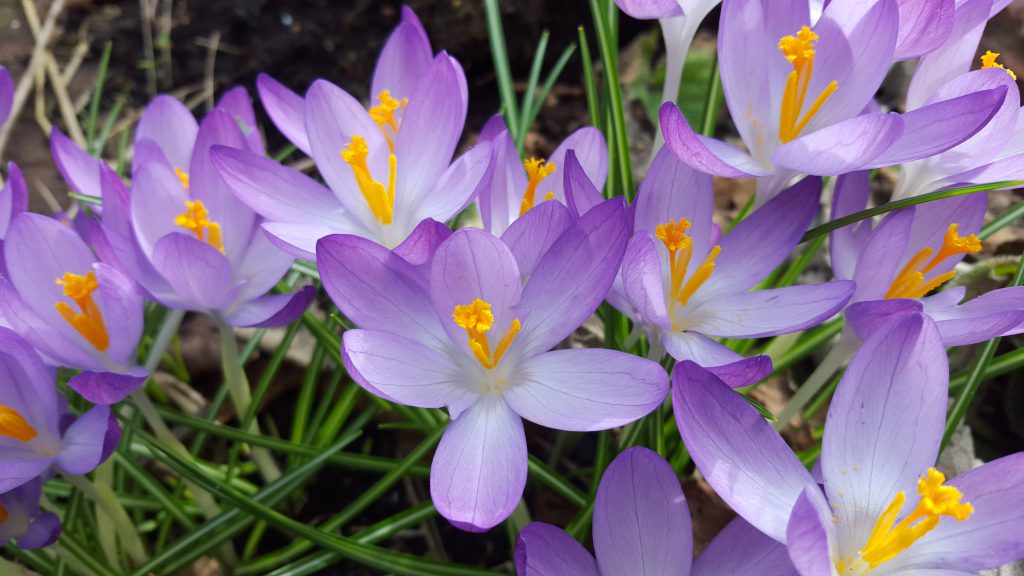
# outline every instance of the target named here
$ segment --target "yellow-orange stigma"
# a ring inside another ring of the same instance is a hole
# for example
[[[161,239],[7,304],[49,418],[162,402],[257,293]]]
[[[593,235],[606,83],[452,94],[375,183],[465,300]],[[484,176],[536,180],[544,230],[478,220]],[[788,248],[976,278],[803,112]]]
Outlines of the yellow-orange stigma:
[[[190,186],[190,177],[188,173],[181,169],[175,166],[174,171],[180,182],[185,190],[189,190]]]
[[[341,154],[344,161],[350,165],[363,197],[377,221],[385,226],[392,223],[395,198],[395,189],[397,173],[397,159],[394,153],[389,154],[389,174],[387,187],[372,178],[367,162],[369,151],[366,140],[361,136],[353,136]]]
[[[202,201],[198,200],[185,201],[185,210],[182,214],[176,215],[175,224],[194,233],[197,239],[208,244],[223,253],[224,249],[220,224],[209,219],[209,213]]]
[[[780,110],[779,140],[784,143],[791,141],[797,137],[818,112],[827,100],[839,87],[836,81],[831,81],[816,98],[805,114],[801,117],[810,81],[812,76],[815,51],[813,47],[819,36],[805,25],[795,36],[785,36],[778,42],[778,47],[782,53],[793,66],[793,70],[788,76]]]
[[[404,110],[408,103],[408,99],[404,98],[400,101],[392,97],[389,90],[382,90],[377,97],[381,104],[369,108],[369,113],[371,117],[377,124],[384,136],[392,153],[395,148],[395,143],[394,138],[398,135],[400,122],[395,119],[395,113],[399,110]]]
[[[981,56],[982,69],[995,68],[1003,69],[1013,80],[1017,80],[1016,74],[1011,70],[1007,68],[1002,64],[997,62],[997,59],[1000,55],[1000,53],[995,53],[991,51],[986,51],[986,53]]]
[[[528,179],[528,183],[523,196],[520,209],[520,217],[531,209],[535,204],[537,188],[544,179],[556,171],[556,167],[553,163],[548,163],[542,158],[531,157],[524,162],[524,167],[527,173]],[[546,201],[554,198],[554,193],[550,192],[544,196]]]
[[[9,437],[21,442],[26,442],[30,441],[37,436],[37,431],[25,419],[17,410],[4,405],[0,405],[0,436]],[[1,522],[6,520],[6,513],[0,520]]]
[[[889,288],[885,298],[905,298],[916,299],[924,296],[952,279],[956,274],[955,269],[930,279],[926,279],[927,274],[947,258],[961,254],[975,253],[981,250],[980,238],[972,234],[966,237],[958,236],[958,224],[952,223],[948,228],[937,254],[932,257],[934,251],[930,246],[920,250],[901,270]]]
[[[670,220],[655,227],[655,236],[662,241],[669,253],[670,276],[669,305],[670,318],[676,303],[686,306],[689,300],[696,292],[711,276],[715,267],[715,261],[722,249],[716,244],[688,280],[684,284],[692,255],[692,240],[686,233],[691,226],[690,222],[681,217],[678,221]]]
[[[473,355],[484,368],[490,370],[497,366],[500,360],[511,344],[521,327],[521,322],[517,318],[511,322],[509,329],[502,338],[492,353],[486,334],[492,327],[495,320],[489,303],[478,298],[465,305],[457,305],[453,313],[453,319],[458,326],[465,329],[469,338],[468,343]]]
[[[56,283],[64,287],[63,291],[64,295],[73,300],[81,312],[75,312],[65,301],[56,302],[55,307],[59,314],[81,335],[99,351],[105,351],[109,346],[109,337],[102,314],[92,297],[92,292],[98,289],[98,282],[94,272],[90,271],[83,277],[69,272],[56,279]]]

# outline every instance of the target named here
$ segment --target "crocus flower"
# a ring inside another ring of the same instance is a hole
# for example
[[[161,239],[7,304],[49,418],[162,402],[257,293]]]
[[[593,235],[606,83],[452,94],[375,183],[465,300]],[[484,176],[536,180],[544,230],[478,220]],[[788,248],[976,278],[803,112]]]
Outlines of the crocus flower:
[[[568,202],[565,190],[567,152],[572,151],[585,176],[592,184],[586,191],[593,190],[594,204],[603,199],[598,191],[604,186],[608,171],[608,156],[606,142],[598,129],[591,127],[580,128],[564,140],[547,159],[534,157],[521,161],[513,140],[502,117],[496,114],[485,126],[478,141],[490,143],[494,152],[495,164],[489,183],[483,186],[477,202],[485,230],[500,236],[518,218],[537,205],[548,200],[555,200],[564,204]]]
[[[0,66],[0,128],[6,123],[13,105],[14,95],[14,85],[10,74],[5,67]]]
[[[0,495],[0,546],[5,545],[13,540],[20,549],[34,549],[48,546],[57,540],[61,530],[60,518],[54,512],[45,512],[40,509],[43,479],[37,478]]]
[[[593,534],[596,559],[565,531],[545,523],[535,522],[526,526],[517,539],[515,554],[516,569],[519,576],[611,576],[652,574],[662,576],[788,576],[797,574],[789,559],[784,546],[760,533],[740,517],[726,526],[695,562],[689,510],[682,490],[672,468],[657,454],[643,447],[634,447],[623,452],[610,464],[602,477],[594,503]]]
[[[120,439],[120,430],[108,406],[95,406],[76,419],[67,415],[57,391],[55,370],[45,365],[33,349],[12,331],[0,327],[0,368],[3,372],[0,387],[0,493],[7,492],[55,469],[73,475],[87,474],[108,457]]]
[[[742,386],[771,369],[767,357],[745,359],[711,337],[757,338],[800,330],[816,324],[836,313],[853,294],[854,284],[844,281],[753,291],[749,290],[786,260],[817,212],[821,180],[809,177],[778,196],[723,235],[712,221],[713,205],[712,177],[684,165],[671,151],[661,149],[638,191],[635,213],[635,233],[628,246],[622,268],[621,307],[626,314],[648,329],[657,358],[663,350],[679,361],[690,360],[715,371],[726,380]]]
[[[93,241],[102,259],[126,271],[156,300],[171,308],[212,312],[233,326],[273,326],[287,324],[303,311],[315,292],[310,286],[293,294],[265,295],[286,274],[294,258],[274,246],[260,228],[260,218],[229,191],[214,169],[210,159],[211,146],[226,145],[262,154],[262,140],[255,128],[252,110],[244,91],[230,91],[198,127],[189,109],[170,96],[158,96],[147,108],[138,124],[131,194],[115,173],[102,165],[103,225],[94,227]]]
[[[28,209],[28,191],[24,177],[15,163],[11,162],[8,165],[8,177],[0,190],[0,275],[6,276],[6,266],[2,259],[2,244],[7,235],[11,223],[14,218]]]
[[[983,89],[923,106],[904,114],[867,112],[873,97],[894,59],[920,51],[919,43],[932,44],[933,38],[900,31],[900,7],[896,0],[834,0],[826,5],[820,18],[812,28],[807,0],[725,0],[722,9],[718,51],[724,92],[732,118],[750,154],[724,143],[695,134],[674,104],[664,104],[659,115],[667,144],[683,161],[700,170],[722,177],[758,177],[758,203],[763,203],[785,188],[793,178],[803,174],[829,175],[911,161],[941,152],[961,143],[981,129],[1002,104],[1007,88]],[[909,2],[926,6],[940,7],[938,2]],[[940,30],[930,25],[923,30]]]
[[[110,265],[98,261],[86,244],[74,231],[57,220],[35,213],[23,213],[13,220],[3,246],[8,276],[0,281],[0,309],[9,325],[53,364],[82,371],[69,381],[70,386],[92,402],[100,404],[115,404],[143,383],[148,373],[135,363],[136,349],[143,330],[143,299],[134,282],[122,272]]]
[[[289,121],[278,121],[282,131],[301,143],[297,126],[304,125],[308,148],[329,190],[301,173],[256,155],[220,148],[214,151],[214,161],[229,186],[241,200],[266,219],[263,226],[279,246],[299,258],[314,259],[316,240],[335,233],[361,235],[391,248],[398,247],[425,218],[444,222],[455,216],[473,200],[490,169],[491,146],[482,142],[452,162],[464,125],[468,102],[466,82],[461,66],[444,52],[431,58],[429,44],[413,14],[406,9],[402,23],[385,46],[374,80],[374,97],[379,103],[367,109],[342,89],[324,80],[315,81],[301,103],[281,97],[291,103]]]
[[[1024,486],[1024,454],[1009,455],[947,481],[933,466],[938,455],[946,415],[948,368],[943,342],[932,320],[920,314],[910,315],[871,336],[851,362],[832,399],[825,426],[820,463],[820,484],[816,481],[781,438],[753,407],[711,374],[690,363],[680,364],[673,378],[675,415],[684,440],[705,479],[740,516],[771,537],[787,544],[792,561],[802,576],[876,576],[921,574],[968,575],[1024,557],[1024,508],[1019,495]]]
[[[352,235],[331,235],[317,243],[318,265],[326,290],[342,312],[360,328],[344,332],[342,352],[347,370],[362,387],[387,400],[419,407],[447,407],[451,421],[436,451],[431,470],[431,494],[438,511],[460,529],[485,531],[508,517],[522,497],[527,471],[527,453],[522,418],[548,427],[574,431],[602,430],[634,421],[660,405],[667,390],[667,376],[658,364],[620,352],[602,349],[549,350],[574,332],[593,313],[614,279],[624,249],[628,223],[621,199],[613,199],[592,209],[574,223],[563,205],[548,201],[518,220],[500,239],[478,228],[456,231],[436,248],[428,274],[377,243]]]

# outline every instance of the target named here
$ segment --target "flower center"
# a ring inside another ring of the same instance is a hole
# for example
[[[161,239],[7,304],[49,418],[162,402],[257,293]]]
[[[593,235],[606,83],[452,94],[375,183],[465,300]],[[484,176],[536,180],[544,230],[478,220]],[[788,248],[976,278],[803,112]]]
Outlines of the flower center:
[[[342,159],[352,168],[356,181],[369,208],[379,223],[387,225],[392,223],[395,195],[395,187],[397,172],[397,159],[394,153],[389,154],[389,173],[387,187],[373,179],[367,164],[367,159],[369,152],[365,138],[361,136],[353,136],[351,140],[341,152]]]
[[[686,306],[689,300],[698,289],[711,277],[715,267],[715,261],[722,249],[716,244],[688,280],[684,284],[692,255],[692,239],[685,233],[691,226],[691,222],[681,217],[678,221],[670,220],[657,226],[655,230],[655,236],[663,242],[669,253],[670,276],[669,305],[669,316],[674,317],[673,313],[676,303]]]
[[[178,178],[182,185],[185,190],[189,190],[190,186],[190,177],[188,173],[181,169],[175,166],[174,170],[175,174]]]
[[[395,112],[401,110],[403,114],[409,100],[405,97],[400,101],[392,97],[389,90],[383,90],[377,97],[381,104],[369,108],[369,114],[379,127],[385,137],[391,151],[394,152],[395,146],[394,138],[397,137],[400,122],[395,119]]]
[[[194,233],[197,239],[210,245],[222,253],[224,252],[221,229],[219,223],[210,220],[208,211],[201,200],[185,201],[186,211],[175,217],[175,224]]]
[[[74,301],[81,312],[75,312],[70,305],[62,301],[56,303],[55,307],[58,312],[74,329],[99,351],[105,351],[109,346],[109,336],[101,312],[91,296],[92,292],[98,289],[98,283],[94,271],[89,271],[84,277],[68,272],[62,277],[56,279],[56,284],[64,286],[63,293]]]
[[[28,442],[37,436],[37,431],[25,419],[17,410],[0,404],[0,436],[4,436],[12,438],[21,442]],[[6,510],[4,510],[2,515],[0,515],[0,522],[6,521]]]
[[[981,56],[982,69],[995,68],[1003,69],[1013,80],[1017,80],[1017,76],[1012,70],[1008,69],[1002,64],[996,61],[1000,54],[1001,53],[995,53],[991,51],[986,51],[986,53]]]
[[[456,305],[453,315],[455,323],[466,330],[469,339],[468,344],[478,362],[485,368],[489,370],[495,368],[521,328],[521,322],[517,319],[512,321],[509,329],[502,338],[492,353],[486,334],[493,327],[494,317],[489,303],[481,299],[477,298],[467,305]]]
[[[975,510],[970,503],[961,502],[963,495],[957,488],[944,485],[946,476],[932,467],[918,481],[918,492],[920,500],[915,508],[897,525],[896,520],[906,499],[905,493],[900,491],[879,517],[865,546],[860,550],[857,558],[851,561],[841,560],[836,564],[839,574],[862,574],[896,557],[937,526],[944,515],[964,522]]]
[[[523,162],[528,176],[528,184],[524,192],[520,210],[520,217],[531,209],[535,204],[535,198],[538,187],[542,181],[556,170],[556,166],[552,163],[548,163],[542,158],[532,157]],[[545,201],[554,199],[554,192],[548,192],[545,196]]]
[[[819,36],[808,27],[804,25],[796,36],[785,36],[778,42],[778,48],[794,68],[788,76],[783,96],[780,115],[779,138],[781,142],[786,143],[796,138],[817,113],[825,102],[838,88],[837,82],[833,81],[818,95],[805,114],[801,117],[810,80],[812,76],[815,53],[813,47]]]
[[[925,275],[946,259],[959,254],[975,253],[981,250],[981,244],[979,238],[972,234],[966,237],[962,237],[957,234],[958,225],[954,223],[949,225],[942,244],[937,254],[931,258],[934,251],[930,246],[921,250],[907,263],[894,280],[887,293],[885,298],[907,298],[916,299],[924,296],[953,278],[956,274],[954,269],[933,278],[926,280]]]

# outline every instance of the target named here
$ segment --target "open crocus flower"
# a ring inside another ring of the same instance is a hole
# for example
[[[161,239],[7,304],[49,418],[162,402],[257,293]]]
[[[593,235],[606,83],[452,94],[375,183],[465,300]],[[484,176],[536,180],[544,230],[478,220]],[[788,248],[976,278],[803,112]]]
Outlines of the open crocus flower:
[[[880,317],[908,310],[921,310],[933,319],[946,346],[960,346],[984,341],[997,336],[1020,333],[1024,328],[1024,287],[1012,287],[994,290],[963,303],[967,287],[955,286],[929,296],[955,278],[957,265],[966,255],[981,251],[981,242],[975,234],[980,230],[986,210],[986,193],[968,195],[930,202],[891,212],[875,226],[869,219],[837,230],[831,235],[831,259],[836,278],[853,280],[857,285],[847,315],[853,325],[878,322]],[[837,181],[832,217],[837,218],[865,209],[870,194],[869,175],[866,171],[841,176]]]
[[[293,257],[274,246],[260,228],[260,218],[229,191],[209,161],[211,146],[225,145],[262,153],[262,141],[254,127],[251,107],[243,92],[230,92],[198,127],[189,109],[169,96],[158,97],[147,108],[138,126],[133,182],[130,194],[116,174],[106,166],[101,166],[103,206],[102,225],[93,228],[93,242],[102,259],[126,271],[156,300],[171,308],[212,312],[233,326],[273,326],[287,324],[302,312],[315,293],[311,286],[292,294],[266,295],[291,267]]]
[[[3,246],[8,278],[0,281],[0,309],[9,325],[54,364],[82,371],[69,381],[70,386],[90,401],[99,404],[114,404],[141,385],[148,373],[136,364],[135,353],[143,328],[143,299],[134,282],[122,272],[108,264],[98,262],[84,241],[71,229],[57,220],[35,213],[23,213],[13,220]]]
[[[593,184],[584,190],[592,194],[592,204],[602,200],[599,190],[604,186],[608,171],[608,156],[606,142],[598,129],[591,127],[580,128],[564,140],[547,159],[533,157],[521,161],[513,140],[502,117],[498,114],[489,121],[481,132],[479,142],[490,142],[494,152],[495,164],[489,183],[483,185],[477,202],[485,230],[499,236],[504,233],[513,222],[535,206],[548,200],[555,200],[564,204],[568,202],[565,190],[567,152],[572,151],[585,177]]]
[[[120,438],[120,430],[109,406],[95,406],[76,419],[65,413],[62,400],[58,395],[55,370],[46,366],[35,352],[12,331],[0,328],[0,370],[4,376],[0,380],[0,404],[0,493],[7,492],[45,474],[53,468],[74,475],[86,474],[105,460],[117,445]]]
[[[34,549],[48,546],[56,541],[60,534],[61,528],[60,519],[54,512],[44,512],[39,508],[43,482],[42,478],[37,478],[20,486],[0,495],[0,547],[12,541],[21,549]]]
[[[750,404],[710,373],[689,362],[679,365],[673,379],[675,413],[682,437],[707,481],[741,516],[768,535],[788,545],[791,560],[803,576],[877,576],[923,574],[965,576],[1024,557],[1024,508],[1019,495],[1024,486],[1024,453],[1004,457],[948,481],[932,467],[938,455],[946,415],[948,376],[946,354],[939,332],[927,315],[906,315],[887,330],[874,332],[854,358],[833,396],[825,427],[820,465],[824,491],[781,438]]]
[[[655,357],[666,351],[679,361],[690,360],[711,369],[731,383],[742,386],[770,370],[770,362],[765,356],[746,359],[711,338],[759,338],[803,329],[821,322],[838,311],[853,294],[854,284],[845,281],[754,291],[748,291],[784,261],[817,213],[820,179],[808,178],[778,196],[723,236],[712,221],[713,194],[711,177],[682,163],[669,150],[661,149],[638,192],[635,213],[635,232],[623,260],[621,298],[628,306],[620,306],[634,321],[648,328]]]
[[[527,454],[522,418],[552,428],[574,431],[604,430],[634,421],[660,405],[666,393],[667,376],[658,364],[621,352],[602,349],[549,350],[574,332],[591,315],[604,298],[616,274],[627,236],[627,219],[622,201],[616,198],[597,206],[556,234],[547,231],[568,209],[551,201],[526,214],[500,239],[479,229],[458,230],[436,248],[428,274],[382,246],[357,236],[333,235],[318,242],[318,266],[326,289],[341,311],[359,327],[344,333],[342,353],[347,370],[362,387],[387,400],[419,407],[448,407],[451,421],[435,453],[431,473],[431,494],[437,510],[459,528],[483,532],[508,517],[520,500],[527,476]]]
[[[526,526],[517,539],[515,555],[516,568],[518,576],[621,576],[630,574],[668,576],[788,576],[797,574],[788,557],[786,547],[762,534],[740,517],[725,527],[695,562],[689,509],[678,480],[669,464],[654,452],[642,447],[634,447],[623,452],[610,464],[602,477],[594,503],[593,534],[596,559],[565,531],[545,523],[535,522]]]
[[[1002,103],[1007,88],[984,89],[926,105],[905,114],[864,113],[895,58],[918,52],[921,41],[929,45],[935,39],[900,31],[900,7],[896,0],[832,0],[812,28],[807,0],[724,0],[722,12],[718,51],[725,96],[733,119],[749,153],[694,133],[677,107],[666,103],[659,114],[667,144],[683,161],[700,170],[722,177],[758,177],[758,203],[766,202],[801,174],[829,175],[911,161],[941,152],[966,140],[984,126]],[[919,4],[940,7],[942,2],[909,2]]]

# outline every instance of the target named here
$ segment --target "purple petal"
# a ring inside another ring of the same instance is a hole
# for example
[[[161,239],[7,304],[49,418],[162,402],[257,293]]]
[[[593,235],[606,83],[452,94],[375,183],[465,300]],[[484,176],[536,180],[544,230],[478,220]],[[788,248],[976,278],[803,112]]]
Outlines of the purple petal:
[[[478,198],[478,205],[485,230],[497,235],[503,234],[510,224],[518,218],[521,202],[528,183],[527,176],[511,135],[505,130],[491,138],[494,166],[490,181],[483,186]]]
[[[903,298],[866,301],[851,304],[845,312],[846,324],[856,335],[860,340],[865,340],[881,329],[889,329],[890,325],[908,315],[913,316],[922,314],[923,308],[921,301]]]
[[[421,196],[412,198],[406,203],[396,200],[401,207],[409,206],[409,219],[414,223],[426,218],[430,218],[441,221],[448,221],[455,217],[471,203],[491,181],[495,167],[492,157],[490,144],[483,142],[471,149],[454,161],[440,177],[436,184]]]
[[[101,165],[103,161],[92,156],[83,150],[54,126],[50,135],[50,148],[55,163],[63,179],[74,192],[85,195],[101,197]]]
[[[28,206],[28,189],[22,172],[14,162],[9,162],[8,167],[8,178],[0,191],[0,239],[5,237],[11,221],[16,216],[27,210]]]
[[[872,224],[870,219],[839,228],[832,233],[829,240],[831,265],[835,278],[843,280],[852,279],[857,262],[871,233]],[[831,219],[835,220],[865,209],[870,196],[870,171],[861,171],[840,175],[837,179],[834,192]]]
[[[98,305],[102,312],[109,337],[109,348],[105,351],[112,359],[124,366],[135,365],[135,355],[143,330],[144,301],[134,281],[122,272],[111,266],[103,263],[97,263],[93,266],[99,286],[98,292],[99,300]]]
[[[654,239],[649,231],[641,230],[635,233],[628,245],[622,262],[621,275],[625,296],[635,312],[637,320],[649,324],[653,324],[669,330],[671,323],[668,314],[661,262]]]
[[[696,170],[681,161],[666,148],[662,148],[655,157],[638,191],[635,206],[635,229],[654,232],[657,226],[671,219],[684,218],[692,224],[687,233],[692,239],[694,254],[705,254],[711,249],[712,217],[714,205],[714,195],[711,176]]]
[[[109,426],[110,410],[109,406],[95,406],[74,421],[64,434],[60,449],[56,457],[55,463],[62,471],[74,475],[86,474],[96,468],[102,461],[105,437]]]
[[[667,352],[678,361],[690,361],[697,364],[731,387],[742,387],[755,383],[772,371],[771,358],[763,354],[746,358],[723,345],[717,341],[697,332],[679,331],[680,332],[664,332],[663,341]]]
[[[287,325],[299,318],[317,294],[314,286],[306,286],[296,292],[287,294],[269,295],[246,302],[232,313],[225,316],[227,323],[233,326],[256,327],[275,327]]]
[[[992,0],[966,0],[957,7],[954,16],[953,28],[948,37],[948,41],[930,53],[922,57],[915,71],[907,92],[907,109],[919,108],[940,87],[954,78],[967,72],[971,69],[978,46],[992,7]]]
[[[575,217],[581,216],[605,200],[599,188],[603,186],[603,182],[607,175],[607,161],[605,165],[605,178],[602,178],[602,186],[598,186],[590,178],[578,159],[575,150],[569,150],[565,153],[563,184],[566,205]]]
[[[961,305],[945,306],[936,306],[930,305],[929,299],[925,299],[925,312],[935,321],[945,346],[959,346],[977,343],[996,337],[1021,332],[1021,324],[1024,320],[1024,287],[1009,287],[988,292]]]
[[[54,384],[56,376],[55,370],[44,365],[35,351],[15,333],[5,328],[0,328],[0,372],[3,376],[0,380],[0,395],[4,400],[4,405],[17,411],[36,428],[40,435],[56,435],[58,431],[56,422],[59,402],[57,390]],[[0,493],[7,491],[0,488]]]
[[[478,141],[483,142],[489,142],[493,143],[503,132],[507,132],[508,128],[501,114],[494,114],[485,124],[478,136]]]
[[[234,288],[230,263],[224,255],[210,245],[180,233],[171,233],[159,240],[153,249],[153,263],[156,268],[167,280],[188,307],[203,310],[217,310],[225,307],[233,301],[237,293]]]
[[[572,226],[573,219],[569,209],[559,202],[544,202],[514,221],[502,235],[501,240],[508,246],[516,260],[520,273],[524,279],[530,276],[541,259],[566,230]]]
[[[594,502],[593,535],[598,564],[602,574],[656,574],[689,576],[693,554],[693,545],[690,516],[686,501],[675,473],[668,463],[655,453],[643,447],[635,447],[623,452],[608,467],[603,476]]]
[[[5,67],[0,66],[0,127],[5,124],[9,116],[13,104],[14,92],[14,84],[10,74]]]
[[[672,17],[683,16],[683,11],[679,4],[676,0],[616,0],[616,3],[621,10],[630,16],[637,19],[659,19]]]
[[[59,516],[52,512],[43,512],[36,516],[33,520],[24,534],[17,539],[17,546],[22,549],[34,549],[43,548],[52,545],[58,538],[61,532],[61,524]]]
[[[712,175],[733,178],[741,178],[765,176],[769,174],[756,160],[737,148],[719,141],[702,136],[694,132],[676,105],[667,101],[661,108],[659,114],[662,131],[665,136],[667,147],[682,161],[697,170]]]
[[[188,169],[199,128],[198,124],[189,109],[174,97],[167,95],[160,95],[153,99],[144,111],[137,125],[135,137],[136,147],[142,140],[150,140],[156,143],[171,166],[184,170]]]
[[[515,554],[516,573],[520,576],[600,576],[595,560],[583,546],[561,529],[541,522],[532,522],[521,531],[516,541]]]
[[[0,471],[0,491],[7,492],[35,479],[46,472],[53,462],[53,458],[41,457],[34,457],[30,459],[12,458],[0,451],[2,455],[3,467]]]
[[[286,138],[307,156],[311,156],[311,150],[305,126],[305,103],[303,98],[267,74],[262,73],[257,76],[256,85],[263,106],[273,123]]]
[[[550,428],[573,431],[590,431],[607,429],[627,424],[645,416],[662,403],[668,391],[668,376],[658,363],[617,351],[597,349],[569,349],[549,352],[527,359],[516,368],[515,383],[505,390],[504,397],[511,408],[523,418]]]
[[[146,163],[138,169],[131,191],[131,221],[134,233],[143,252],[151,258],[155,246],[160,239],[170,234],[186,231],[175,224],[175,216],[184,212],[186,208],[185,203],[190,198],[174,173],[164,166],[153,163]]]
[[[817,487],[810,475],[783,440],[752,406],[709,372],[690,362],[678,363],[673,376],[673,406],[679,430],[697,466],[715,491],[741,516],[759,530],[779,541],[784,541],[790,511],[802,491],[808,487]]]
[[[429,40],[423,27],[413,10],[406,6],[402,7],[402,22],[393,30],[381,51],[375,69],[371,89],[371,97],[376,98],[384,90],[389,90],[392,97],[397,99],[410,98],[413,94],[417,85],[430,65],[433,55]]]
[[[521,499],[527,476],[527,455],[525,437],[521,420],[498,395],[485,395],[480,398],[475,405],[450,423],[436,450],[431,467],[430,490],[432,499],[439,513],[460,529],[483,533],[507,518]]]
[[[840,542],[866,542],[875,521],[899,490],[912,491],[918,477],[935,463],[943,429],[947,402],[948,364],[939,334],[931,320],[919,315],[905,316],[888,329],[873,334],[854,356],[835,392],[828,413],[822,447],[822,472],[829,502],[838,517],[844,519],[838,526]]]
[[[925,55],[940,47],[949,38],[953,28],[954,20],[955,0],[899,0],[899,29],[894,58],[899,59],[906,59]]]
[[[99,405],[113,405],[123,400],[132,392],[139,388],[148,377],[148,373],[140,369],[134,374],[120,374],[105,372],[83,371],[71,378],[67,385],[77,392],[90,402]]]
[[[319,240],[331,235],[353,233],[354,231],[320,225],[297,222],[293,223],[275,222],[265,222],[260,226],[272,244],[282,251],[289,254],[294,258],[309,260],[316,260],[316,245]]]
[[[758,576],[770,574],[774,576],[799,576],[788,557],[786,546],[766,536],[741,518],[736,518],[727,525],[711,542],[694,562],[692,576]]]
[[[246,302],[263,296],[268,292],[272,290],[288,271],[294,262],[294,257],[288,253],[279,249],[272,240],[269,234],[257,229],[250,240],[243,258],[235,268],[233,278],[241,284],[237,297],[236,302]]]
[[[608,156],[607,145],[601,132],[596,128],[587,126],[579,129],[571,134],[556,148],[548,159],[548,162],[555,165],[557,170],[562,170],[567,176],[566,156],[569,151],[573,152],[579,167],[598,190],[603,188],[607,178],[608,168]],[[557,200],[565,202],[564,184],[565,176],[561,177],[556,176],[552,178],[553,192]]]
[[[428,273],[430,264],[437,249],[442,243],[452,235],[452,230],[442,223],[431,219],[426,219],[419,223],[409,236],[399,246],[394,249],[394,253],[413,265],[424,268],[424,273]]]
[[[735,294],[723,294],[698,305],[686,312],[690,329],[713,336],[736,338],[761,338],[801,330],[819,324],[839,311],[852,296],[856,286],[852,281],[836,281],[813,285],[802,285]]]
[[[904,253],[907,247],[911,229],[914,219],[914,209],[905,209],[892,212],[883,219],[867,239],[854,271],[853,279],[857,284],[853,302],[883,299],[900,269],[905,263]]]
[[[861,169],[869,164],[893,145],[903,135],[903,121],[897,113],[879,114],[870,113],[861,115],[825,127],[784,144],[778,148],[772,158],[775,163],[795,171],[823,176],[840,174]]]
[[[626,211],[620,199],[612,199],[591,210],[572,228],[561,236],[538,264],[523,292],[520,306],[529,316],[524,323],[522,337],[528,338],[525,354],[529,354],[548,350],[575,331],[594,311],[608,293],[617,274],[629,235]]]
[[[823,495],[817,487],[809,487],[804,490],[795,503],[787,528],[787,545],[790,559],[801,575],[831,575],[836,573],[833,564],[831,550],[834,546],[835,538],[834,530],[835,520]]]
[[[0,278],[0,305],[5,323],[12,327],[18,334],[52,361],[68,366],[101,368],[98,359],[85,348],[84,339],[67,324],[52,323],[46,318],[35,312],[5,279]]]
[[[349,330],[344,333],[342,352],[346,368],[355,380],[366,389],[390,401],[412,406],[427,408],[438,408],[449,405],[451,417],[457,420],[464,409],[474,404],[480,395],[461,368],[445,353],[398,334],[372,330]]]
[[[244,87],[238,86],[229,90],[222,95],[215,108],[226,112],[230,115],[244,135],[248,150],[256,154],[262,155],[266,153],[265,147],[262,135],[258,128],[254,109],[248,92]]]

